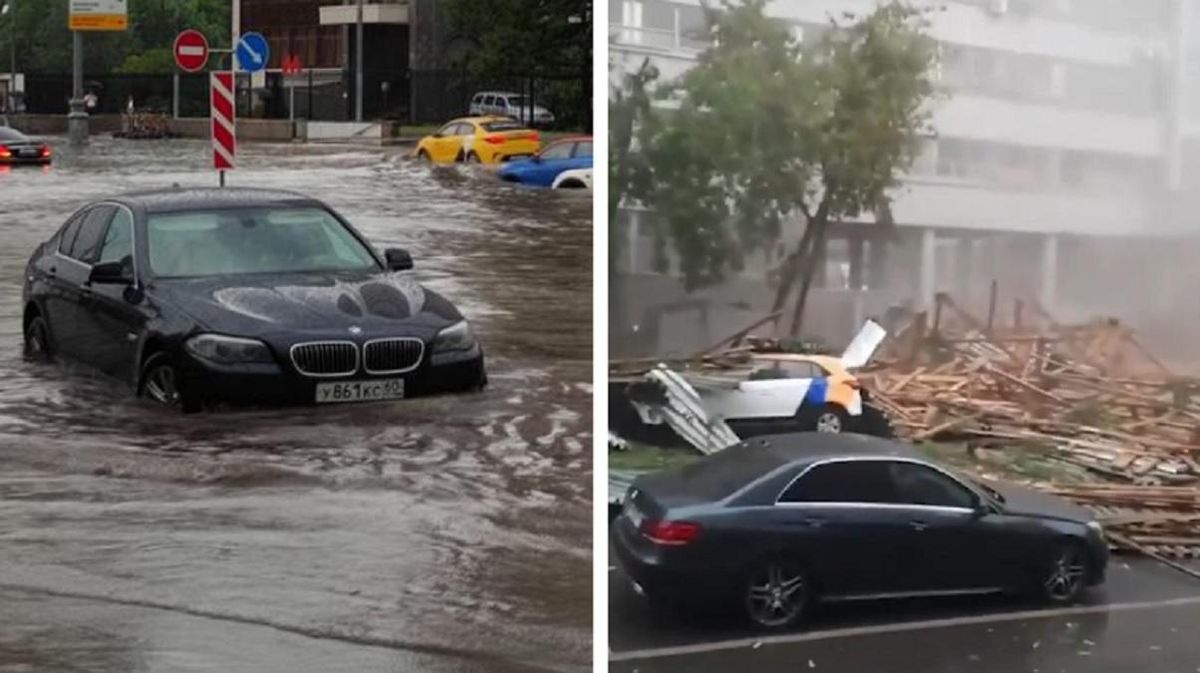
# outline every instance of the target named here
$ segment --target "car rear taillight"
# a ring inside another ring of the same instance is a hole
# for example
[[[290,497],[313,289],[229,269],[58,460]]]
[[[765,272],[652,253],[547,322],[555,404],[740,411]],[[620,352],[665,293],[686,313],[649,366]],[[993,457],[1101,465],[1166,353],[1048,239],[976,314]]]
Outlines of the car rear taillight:
[[[46,158],[51,157],[51,149],[47,146],[42,146],[41,151],[41,157]]]
[[[540,141],[540,136],[538,132],[533,131],[524,136],[524,139],[536,142]]]
[[[641,534],[653,543],[668,546],[682,546],[691,542],[700,534],[700,526],[696,523],[680,521],[666,521],[646,520],[641,527]]]
[[[0,158],[8,158],[12,156],[11,150],[6,146],[0,144]]]
[[[484,141],[490,144],[501,144],[506,142],[507,138],[502,135],[491,135],[484,137]]]

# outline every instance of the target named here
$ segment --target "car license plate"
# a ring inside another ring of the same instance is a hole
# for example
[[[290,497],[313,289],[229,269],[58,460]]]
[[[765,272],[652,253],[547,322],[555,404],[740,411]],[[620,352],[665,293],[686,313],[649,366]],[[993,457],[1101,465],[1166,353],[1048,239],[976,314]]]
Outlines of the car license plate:
[[[404,378],[322,383],[316,385],[316,403],[343,403],[380,400],[399,399],[404,398]]]
[[[25,157],[36,157],[38,154],[38,150],[34,149],[22,149],[19,153],[20,156]]]

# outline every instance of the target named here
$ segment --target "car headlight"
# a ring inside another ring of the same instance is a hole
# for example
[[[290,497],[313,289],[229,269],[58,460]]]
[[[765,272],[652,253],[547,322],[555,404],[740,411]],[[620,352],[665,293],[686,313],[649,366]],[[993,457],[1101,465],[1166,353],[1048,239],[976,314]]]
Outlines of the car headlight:
[[[255,363],[275,363],[269,348],[260,340],[233,337],[214,334],[201,334],[189,338],[185,343],[185,348],[195,356],[215,363],[226,364]]]
[[[469,324],[466,320],[462,320],[437,332],[433,345],[433,352],[437,353],[453,351],[466,351],[475,347],[476,341]]]
[[[1104,530],[1102,524],[1098,521],[1092,520],[1087,522],[1087,527],[1096,533],[1102,538],[1104,538]]]

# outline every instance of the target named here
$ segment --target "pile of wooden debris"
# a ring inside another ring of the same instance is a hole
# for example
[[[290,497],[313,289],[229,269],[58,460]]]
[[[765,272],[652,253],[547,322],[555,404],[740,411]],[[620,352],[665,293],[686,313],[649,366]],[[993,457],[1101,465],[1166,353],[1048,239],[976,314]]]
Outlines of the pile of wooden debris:
[[[923,312],[887,342],[870,367],[859,374],[876,404],[887,411],[899,435],[914,441],[961,442],[969,448],[1032,451],[1085,468],[1096,477],[1097,486],[1038,485],[1092,507],[1115,529],[1114,539],[1129,545],[1148,545],[1149,552],[1173,556],[1200,556],[1200,465],[1200,379],[1174,374],[1139,343],[1133,330],[1111,319],[1076,326],[1057,323],[1034,303],[1016,307],[1013,324],[999,327],[977,319],[955,305],[951,297],[940,295],[932,316]],[[1031,319],[1021,320],[1022,310],[1028,306]]]

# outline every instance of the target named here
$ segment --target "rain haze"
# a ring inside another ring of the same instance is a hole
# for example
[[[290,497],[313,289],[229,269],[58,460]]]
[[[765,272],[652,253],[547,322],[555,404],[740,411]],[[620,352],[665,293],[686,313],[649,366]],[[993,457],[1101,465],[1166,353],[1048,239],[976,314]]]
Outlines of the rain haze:
[[[1193,260],[1200,249],[1195,190],[1200,186],[1200,6],[1179,0],[966,0],[918,4],[931,7],[929,33],[938,43],[937,89],[929,136],[898,187],[890,191],[894,226],[878,225],[870,214],[832,223],[805,314],[803,334],[841,348],[865,318],[932,309],[940,292],[974,317],[1000,325],[1037,320],[1074,324],[1110,316],[1135,329],[1144,345],[1179,367],[1199,360],[1200,317],[1192,302],[1200,275]],[[614,264],[611,336],[613,355],[685,354],[706,346],[768,314],[783,250],[793,246],[803,230],[802,216],[784,223],[781,240],[747,257],[744,269],[715,284],[685,292],[672,243],[656,246],[659,218],[653,209],[626,203],[617,216],[619,255]],[[648,60],[668,83],[691,69],[709,43],[702,3],[648,0],[609,3],[611,85]],[[868,13],[877,3],[854,0],[820,2],[773,0],[765,10],[803,43],[827,30],[829,16]],[[668,264],[657,263],[661,249]]]

